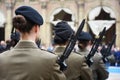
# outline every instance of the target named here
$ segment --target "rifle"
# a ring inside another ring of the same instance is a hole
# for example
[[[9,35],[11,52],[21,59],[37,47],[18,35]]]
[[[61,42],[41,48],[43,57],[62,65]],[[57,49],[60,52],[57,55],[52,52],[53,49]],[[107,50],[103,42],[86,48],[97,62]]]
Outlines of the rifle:
[[[14,27],[12,27],[11,34],[14,33]]]
[[[14,27],[12,27],[10,38],[11,38],[11,46],[13,46],[13,47],[17,44],[20,39],[20,33],[16,31]]]
[[[58,61],[57,61],[60,66],[60,70],[64,71],[65,69],[66,71],[67,65],[66,66],[65,61],[69,56],[75,45],[79,34],[81,33],[85,23],[85,19],[84,18],[80,25],[75,35],[73,34],[72,34],[68,43],[63,53],[58,59]]]
[[[106,30],[106,27],[104,27],[103,31],[99,33],[99,37],[100,38],[96,39],[95,40],[92,47],[90,52],[89,53],[85,58],[86,58],[86,63],[89,65],[87,66],[91,66],[92,62],[93,64],[92,58],[95,54],[99,46],[99,45],[101,42]]]
[[[103,57],[102,58],[104,63],[108,61],[107,58],[108,55],[109,57],[111,50],[112,46],[115,42],[116,38],[116,34],[115,34],[112,39],[110,43],[108,45],[106,50],[105,48],[105,52],[101,53]]]

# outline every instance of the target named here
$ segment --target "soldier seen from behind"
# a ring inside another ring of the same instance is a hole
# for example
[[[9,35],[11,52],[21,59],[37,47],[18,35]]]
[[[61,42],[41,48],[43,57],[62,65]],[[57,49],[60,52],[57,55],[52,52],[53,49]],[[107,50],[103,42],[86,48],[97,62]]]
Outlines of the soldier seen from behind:
[[[104,80],[108,78],[109,74],[107,70],[106,69],[105,65],[102,60],[102,55],[101,54],[96,52],[94,56],[93,57],[93,64],[89,67],[92,69],[93,75],[94,80]],[[89,44],[92,39],[92,36],[87,32],[83,32],[79,35],[78,40],[78,50],[75,52],[80,55],[84,55],[86,57],[89,53],[90,50],[88,48]]]
[[[68,68],[64,71],[63,71],[65,74],[67,78],[67,80],[92,80],[92,74],[91,70],[85,62],[85,60],[84,56],[79,55],[74,53],[75,52],[72,52],[66,61],[67,67]],[[60,56],[61,56],[65,49],[67,44],[68,44],[69,39],[74,32],[73,30],[67,22],[63,21],[58,23],[56,23],[58,24],[54,26],[55,34],[54,39],[54,43],[55,47],[53,51],[54,51],[54,53]]]
[[[40,27],[43,23],[43,19],[41,15],[34,9],[32,7],[26,6],[22,6],[18,8],[15,11],[16,16],[13,19],[13,28],[14,26],[16,30],[19,31],[20,35],[20,39],[18,43],[17,43],[15,47],[8,51],[6,51],[1,54],[0,55],[0,80],[66,80],[66,78],[64,74],[60,71],[59,66],[56,62],[58,58],[58,56],[54,54],[48,53],[50,52],[43,51],[40,49],[38,47],[35,42],[39,35]]]

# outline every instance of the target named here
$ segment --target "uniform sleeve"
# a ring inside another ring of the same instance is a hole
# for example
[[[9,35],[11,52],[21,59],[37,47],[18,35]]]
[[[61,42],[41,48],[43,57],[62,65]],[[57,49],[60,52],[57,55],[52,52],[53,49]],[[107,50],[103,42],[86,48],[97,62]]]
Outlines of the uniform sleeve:
[[[1,80],[2,80],[5,75],[3,74],[3,70],[2,59],[1,58],[2,58],[0,54],[0,79]]]
[[[93,78],[92,71],[86,63],[85,60],[84,60],[81,67],[81,73],[80,80],[93,80]]]
[[[107,57],[108,61],[111,63],[115,63],[115,58],[113,54],[111,54],[111,55]]]
[[[54,62],[53,67],[51,72],[52,76],[51,75],[51,80],[66,80],[66,78],[64,74],[60,69],[60,67],[57,63],[56,60],[57,62],[57,58]]]
[[[97,78],[97,80],[104,80],[108,78],[109,74],[109,72],[107,70],[105,65],[102,60],[102,56],[98,54],[97,53],[94,57],[93,62],[94,60],[93,66],[92,64],[93,71],[95,74],[94,73],[94,78]]]
[[[102,60],[98,63],[100,64],[97,64],[98,68],[96,69],[97,77],[98,79],[103,80],[107,79],[109,77],[109,73],[106,69],[105,65]]]

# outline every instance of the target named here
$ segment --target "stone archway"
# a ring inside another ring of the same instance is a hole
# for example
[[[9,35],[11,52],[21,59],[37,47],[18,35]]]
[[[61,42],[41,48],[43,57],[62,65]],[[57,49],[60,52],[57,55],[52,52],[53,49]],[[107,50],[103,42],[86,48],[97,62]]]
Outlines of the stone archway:
[[[56,25],[58,22],[63,20],[68,22],[69,26],[70,24],[73,29],[74,29],[75,16],[74,18],[73,13],[70,9],[66,8],[59,8],[55,10],[54,10],[50,18],[50,22],[51,24]]]
[[[100,31],[102,31],[105,26],[107,30],[106,32],[104,41],[106,44],[110,42],[112,38],[116,31],[116,17],[113,10],[108,7],[104,6],[101,7],[102,6],[97,7],[91,10],[88,17],[88,24],[90,33],[92,34],[95,39],[95,36],[98,36]]]
[[[5,40],[5,17],[3,13],[1,11],[0,13],[0,33],[1,31],[0,37],[0,41],[3,40]]]
[[[63,20],[64,21],[68,22],[68,23],[74,31],[75,29],[74,25],[75,19],[71,10],[67,8],[59,8],[55,10],[54,10],[50,18],[51,34],[53,37],[54,35],[53,26],[57,24],[59,22]]]

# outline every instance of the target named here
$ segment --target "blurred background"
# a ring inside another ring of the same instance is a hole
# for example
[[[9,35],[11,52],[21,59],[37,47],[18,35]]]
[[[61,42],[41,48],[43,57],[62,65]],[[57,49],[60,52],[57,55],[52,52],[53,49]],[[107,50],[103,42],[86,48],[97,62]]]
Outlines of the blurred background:
[[[41,27],[40,36],[41,42],[41,46],[42,44],[43,48],[47,48],[51,46],[53,42],[54,31],[53,26],[57,24],[57,22],[61,21],[63,20],[68,22],[75,31],[76,31],[79,26],[81,22],[85,17],[86,21],[86,22],[83,30],[88,32],[92,35],[93,39],[97,38],[99,36],[99,32],[103,30],[103,29],[105,26],[107,30],[102,43],[104,44],[108,44],[111,40],[114,34],[118,35],[117,36],[114,45],[114,51],[116,51],[116,53],[120,55],[120,49],[119,50],[120,44],[120,4],[120,0],[0,0],[0,38],[1,44],[5,45],[4,44],[3,41],[6,41],[10,39],[11,38],[10,36],[12,32],[12,19],[15,14],[14,12],[17,7],[25,5],[30,6],[37,10],[43,17],[44,19],[44,23]],[[110,76],[108,80],[120,80],[120,71],[120,67],[116,67],[116,63],[115,62],[114,67],[109,67],[108,70],[110,72]],[[118,58],[120,62],[120,56]]]
[[[120,4],[120,0],[0,0],[0,32],[1,32],[0,36],[0,41],[2,40],[6,40],[10,38],[10,36],[12,28],[11,20],[14,15],[14,10],[18,7],[24,5],[32,6],[34,8],[43,16],[45,22],[44,23],[41,28],[40,36],[42,44],[48,46],[51,44],[52,38],[54,35],[53,30],[53,26],[58,22],[62,20],[67,21],[75,31],[76,31],[79,26],[81,22],[84,18],[86,19],[86,23],[84,29],[84,31],[87,31],[91,33],[94,39],[95,38],[96,38],[101,30],[105,27],[107,28],[107,30],[106,34],[104,38],[105,38],[103,42],[107,44],[111,39],[113,35],[114,34],[116,33],[117,34],[117,38],[115,44],[116,46],[120,47],[120,32],[119,34],[120,29],[119,25],[120,25]]]

